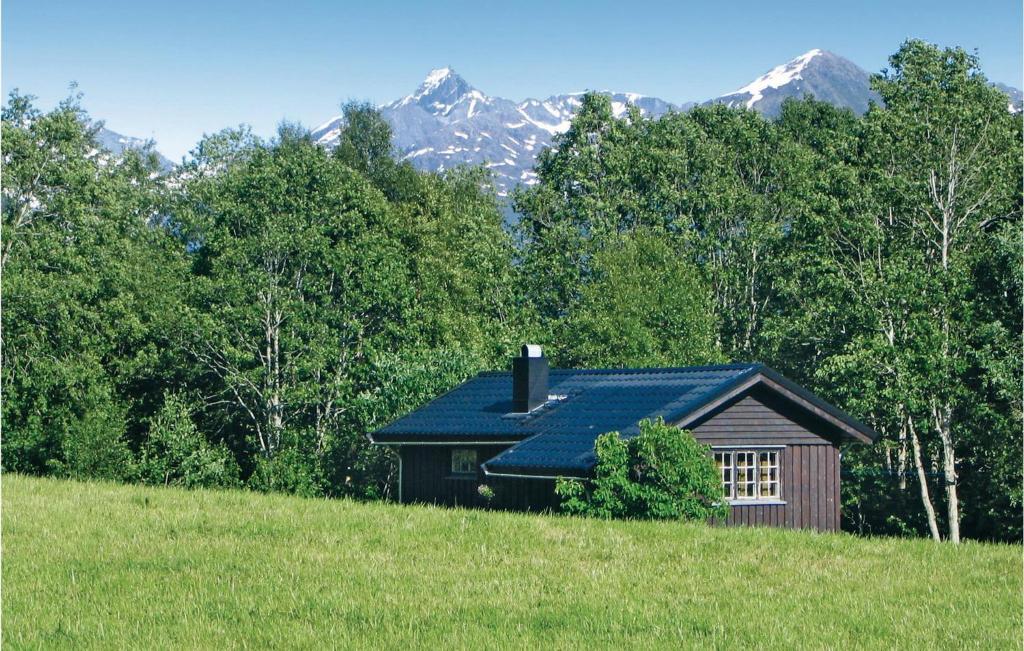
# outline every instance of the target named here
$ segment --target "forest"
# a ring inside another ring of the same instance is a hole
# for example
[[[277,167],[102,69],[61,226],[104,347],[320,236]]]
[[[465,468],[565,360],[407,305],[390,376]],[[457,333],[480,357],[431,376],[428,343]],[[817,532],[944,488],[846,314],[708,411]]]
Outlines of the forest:
[[[233,487],[325,497],[393,499],[397,467],[391,451],[369,445],[365,435],[482,370],[504,369],[522,342],[540,342],[556,367],[676,366],[734,361],[762,361],[861,419],[882,434],[877,444],[843,449],[843,528],[856,533],[1020,541],[1022,497],[1022,115],[1008,110],[1006,96],[987,81],[974,54],[913,40],[903,44],[871,83],[883,101],[861,116],[809,98],[787,101],[778,120],[716,104],[648,120],[635,109],[617,120],[606,97],[589,93],[568,131],[537,159],[538,184],[520,187],[510,199],[519,221],[511,225],[483,167],[419,172],[394,152],[389,126],[368,103],[348,102],[340,144],[330,152],[315,144],[301,125],[283,123],[274,138],[262,139],[243,126],[206,136],[174,171],[161,173],[153,151],[131,151],[115,158],[96,144],[97,126],[74,95],[47,112],[16,90],[2,113],[2,468],[4,472],[192,487]]]

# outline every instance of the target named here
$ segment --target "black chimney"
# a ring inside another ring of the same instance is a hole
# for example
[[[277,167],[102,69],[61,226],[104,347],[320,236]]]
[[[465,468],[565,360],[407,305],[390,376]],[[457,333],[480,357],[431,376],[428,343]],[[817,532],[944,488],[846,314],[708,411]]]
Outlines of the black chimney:
[[[515,412],[526,413],[538,407],[546,402],[548,398],[548,382],[549,366],[540,346],[530,344],[522,346],[521,357],[513,358],[513,408]]]

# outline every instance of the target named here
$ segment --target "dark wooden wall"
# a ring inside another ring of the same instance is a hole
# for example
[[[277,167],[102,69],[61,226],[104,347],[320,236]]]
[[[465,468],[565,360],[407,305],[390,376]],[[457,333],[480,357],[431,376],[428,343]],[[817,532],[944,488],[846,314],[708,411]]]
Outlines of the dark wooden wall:
[[[442,504],[450,506],[475,506],[480,504],[478,488],[484,481],[484,476],[478,465],[476,476],[456,476],[451,473],[451,453],[453,448],[471,448],[477,450],[477,459],[479,465],[510,446],[432,445],[410,446],[401,446],[398,451],[402,459],[402,502],[421,502]]]
[[[468,448],[477,449],[477,463],[483,463],[510,446],[434,445],[409,445],[400,447],[398,452],[402,458],[402,501],[469,507],[486,505],[478,493],[479,486],[485,483],[494,489],[496,497],[487,505],[493,508],[528,511],[555,510],[558,505],[553,480],[486,477],[479,468],[475,476],[453,476],[451,472],[451,451],[455,448]]]
[[[496,496],[493,507],[510,510],[539,512],[544,511],[558,512],[560,500],[555,493],[555,481],[546,479],[492,478],[487,482],[495,488]]]
[[[690,429],[700,442],[716,447],[741,449],[745,446],[786,446],[780,449],[781,497],[784,505],[733,505],[726,523],[752,526],[761,525],[834,531],[840,528],[840,503],[839,488],[840,466],[839,449],[830,439],[833,433],[821,424],[764,394],[755,393],[737,399]]]
[[[783,448],[781,458],[781,498],[785,505],[732,505],[726,524],[753,526],[761,525],[811,529],[823,531],[838,531],[840,526],[839,467],[839,450],[831,445],[797,445]]]

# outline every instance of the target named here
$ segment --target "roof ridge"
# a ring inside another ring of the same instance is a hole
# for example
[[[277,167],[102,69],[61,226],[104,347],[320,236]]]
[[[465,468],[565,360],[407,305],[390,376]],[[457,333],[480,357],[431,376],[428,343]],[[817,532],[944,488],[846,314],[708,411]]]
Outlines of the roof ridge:
[[[757,368],[764,368],[764,364],[760,362],[738,362],[723,364],[677,367],[635,367],[613,368],[551,368],[548,373],[555,374],[655,374],[723,370],[749,370]],[[477,377],[494,377],[511,375],[511,371],[484,371],[479,373]]]

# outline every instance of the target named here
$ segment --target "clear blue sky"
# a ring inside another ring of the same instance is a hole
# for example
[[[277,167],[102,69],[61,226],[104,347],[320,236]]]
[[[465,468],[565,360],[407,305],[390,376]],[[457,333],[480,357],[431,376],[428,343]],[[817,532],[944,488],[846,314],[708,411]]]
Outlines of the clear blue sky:
[[[886,59],[908,36],[978,50],[989,78],[1021,87],[1022,1],[916,0],[912,2],[763,2],[622,2],[549,2],[535,0],[397,3],[290,0],[286,2],[170,0],[166,1],[4,0],[2,8],[2,85],[5,96],[13,87],[37,96],[47,109],[66,94],[69,82],[78,81],[86,109],[114,130],[129,135],[154,138],[163,153],[177,160],[204,134],[245,122],[267,136],[284,117],[312,126],[332,116],[345,98],[383,103],[410,93],[432,67],[450,66],[485,93],[516,99],[594,88],[641,92],[676,102],[705,99],[738,88],[775,65],[816,47],[834,51],[873,72],[885,67]]]

